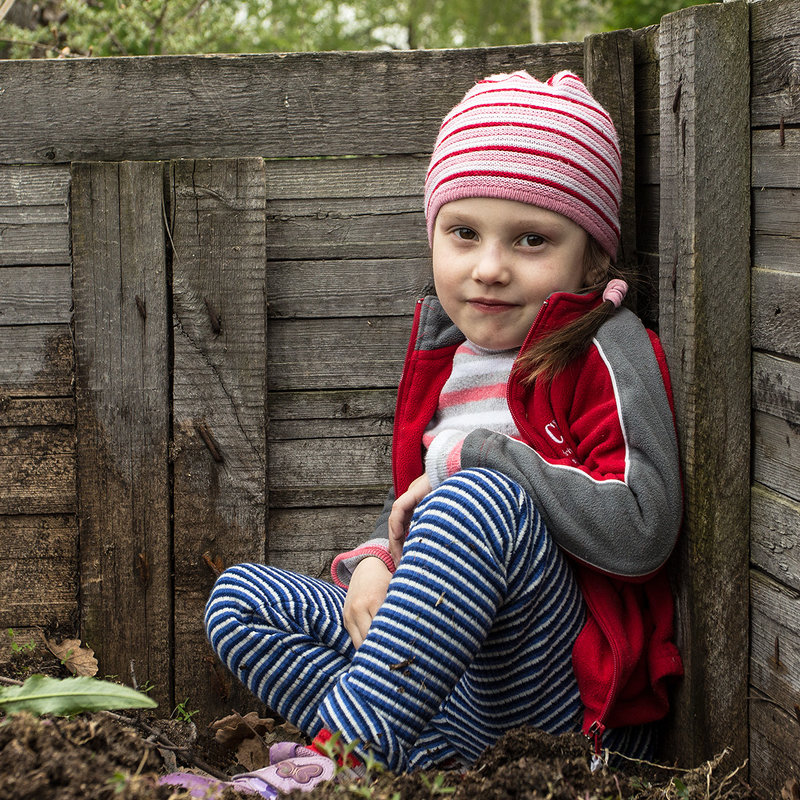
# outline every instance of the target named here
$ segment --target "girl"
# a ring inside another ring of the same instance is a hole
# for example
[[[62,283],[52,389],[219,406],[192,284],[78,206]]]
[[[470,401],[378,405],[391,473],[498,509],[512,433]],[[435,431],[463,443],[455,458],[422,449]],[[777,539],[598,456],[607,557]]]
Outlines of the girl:
[[[269,706],[319,742],[336,732],[362,756],[368,752],[395,771],[473,760],[509,728],[526,723],[553,733],[576,730],[630,755],[645,756],[652,747],[652,724],[667,712],[666,679],[681,674],[680,658],[672,640],[672,601],[662,569],[679,531],[682,499],[667,370],[659,341],[620,305],[627,285],[611,277],[619,239],[620,155],[612,120],[575,75],[563,72],[542,83],[523,72],[489,77],[472,88],[441,125],[426,179],[425,206],[437,297],[419,300],[398,398],[393,443],[394,490],[371,540],[333,560],[333,584],[267,566],[243,564],[222,573],[207,604],[206,623],[211,644],[229,669]],[[252,776],[267,786],[308,789],[332,773],[316,749],[278,748],[274,758],[290,757]]]

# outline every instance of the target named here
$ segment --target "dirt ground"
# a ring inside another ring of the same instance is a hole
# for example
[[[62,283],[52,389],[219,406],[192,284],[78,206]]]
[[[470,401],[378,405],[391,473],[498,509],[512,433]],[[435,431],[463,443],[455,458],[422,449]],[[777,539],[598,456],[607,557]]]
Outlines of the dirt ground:
[[[157,785],[158,776],[171,770],[203,767],[221,776],[246,771],[236,756],[244,751],[219,745],[211,731],[196,731],[191,721],[159,720],[142,712],[100,712],[71,718],[37,718],[23,712],[0,719],[0,800],[178,800],[189,796],[171,787]],[[509,732],[466,773],[420,773],[398,776],[383,772],[360,782],[323,784],[304,796],[308,800],[338,800],[350,796],[370,797],[376,800],[427,800],[444,796],[459,800],[597,800],[609,798],[652,800],[656,798],[740,800],[757,800],[758,796],[741,779],[742,768],[726,756],[689,771],[654,767],[636,761],[623,771],[606,769],[590,772],[588,744],[578,735],[555,737],[525,727]],[[0,664],[0,678],[19,679],[34,670],[58,675],[61,664],[36,664],[33,655],[17,653],[10,663]],[[227,789],[224,800],[243,800],[254,796]],[[281,732],[280,726],[267,735],[267,741]]]

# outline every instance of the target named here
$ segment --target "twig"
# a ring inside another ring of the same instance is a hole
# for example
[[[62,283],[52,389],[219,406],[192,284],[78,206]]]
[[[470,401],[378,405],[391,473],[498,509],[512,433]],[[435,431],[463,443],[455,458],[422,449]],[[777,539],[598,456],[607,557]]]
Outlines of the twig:
[[[163,745],[165,749],[173,751],[187,763],[195,766],[222,781],[228,781],[229,776],[200,759],[188,748],[178,746],[162,733],[141,720],[110,711],[98,711],[97,713],[143,730],[151,736],[155,738],[155,742],[145,742],[154,746]],[[22,686],[22,681],[0,676],[0,683],[8,685]],[[59,734],[63,735],[56,725]]]
[[[161,744],[172,750],[186,762],[195,766],[223,781],[227,781],[229,776],[200,759],[188,748],[183,748],[178,746],[162,733],[141,720],[109,711],[98,712],[117,720],[140,728],[156,739],[154,746]]]

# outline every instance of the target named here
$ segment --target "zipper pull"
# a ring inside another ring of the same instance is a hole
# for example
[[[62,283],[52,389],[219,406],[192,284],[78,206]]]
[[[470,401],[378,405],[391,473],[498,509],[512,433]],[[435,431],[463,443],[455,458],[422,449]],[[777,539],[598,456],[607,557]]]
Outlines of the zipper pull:
[[[591,759],[590,769],[593,774],[602,767],[607,765],[608,759],[608,751],[602,752],[602,740],[603,734],[606,728],[599,720],[595,720],[590,727],[587,734],[587,738],[593,743],[593,751]]]

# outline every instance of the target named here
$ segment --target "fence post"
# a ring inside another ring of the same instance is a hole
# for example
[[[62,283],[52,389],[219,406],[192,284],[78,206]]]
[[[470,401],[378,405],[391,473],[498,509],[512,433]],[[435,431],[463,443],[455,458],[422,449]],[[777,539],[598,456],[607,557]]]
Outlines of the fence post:
[[[678,632],[687,674],[678,691],[669,752],[684,763],[696,764],[731,745],[738,759],[748,755],[747,705],[749,624],[748,611],[750,440],[750,230],[749,14],[746,2],[696,6],[664,16],[660,26],[660,161],[661,195],[660,227],[659,328],[673,378],[685,490],[684,531],[676,557]]]
[[[167,293],[162,210],[162,168],[158,162],[73,163],[71,188],[74,321],[76,364],[78,515],[80,539],[80,603],[84,639],[97,653],[103,674],[115,674],[125,683],[153,684],[152,694],[163,707],[172,703],[170,679],[172,631],[168,453],[169,433]]]
[[[617,264],[630,275],[637,272],[636,255],[635,143],[634,51],[632,30],[625,29],[606,33],[587,35],[584,41],[584,79],[586,86],[611,116],[617,130],[622,158],[622,200],[620,210],[621,238]]]
[[[178,703],[187,699],[203,725],[234,708],[242,712],[261,705],[217,660],[206,640],[202,613],[217,570],[246,560],[265,564],[267,492],[266,415],[267,316],[266,311],[266,173],[262,158],[181,160],[170,162],[168,175],[173,327],[173,479],[175,638],[175,692]]]

